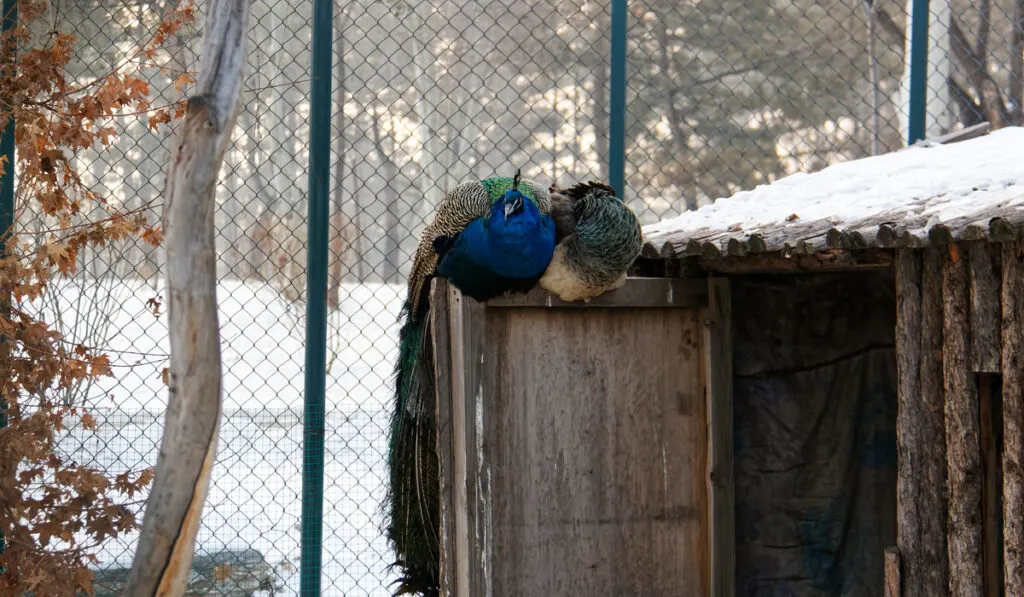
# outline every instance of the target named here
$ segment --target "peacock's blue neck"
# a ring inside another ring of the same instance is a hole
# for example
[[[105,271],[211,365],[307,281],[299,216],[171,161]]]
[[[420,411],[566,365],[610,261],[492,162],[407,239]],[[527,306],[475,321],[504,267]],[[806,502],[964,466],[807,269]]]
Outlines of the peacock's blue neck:
[[[492,206],[486,238],[491,267],[501,275],[512,278],[530,278],[540,276],[549,263],[554,247],[554,224],[551,218],[541,214],[535,202],[516,191],[512,190]],[[512,213],[507,213],[507,205],[520,206]]]

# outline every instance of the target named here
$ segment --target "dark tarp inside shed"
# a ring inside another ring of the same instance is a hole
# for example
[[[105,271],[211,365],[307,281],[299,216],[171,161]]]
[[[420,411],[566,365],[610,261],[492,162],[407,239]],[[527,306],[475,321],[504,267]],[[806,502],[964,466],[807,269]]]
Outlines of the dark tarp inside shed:
[[[883,271],[851,274],[792,275],[736,278],[732,280],[733,313],[736,546],[736,595],[746,597],[877,597],[882,591],[883,550],[896,543],[896,407],[897,383],[894,344],[896,308],[892,275]]]

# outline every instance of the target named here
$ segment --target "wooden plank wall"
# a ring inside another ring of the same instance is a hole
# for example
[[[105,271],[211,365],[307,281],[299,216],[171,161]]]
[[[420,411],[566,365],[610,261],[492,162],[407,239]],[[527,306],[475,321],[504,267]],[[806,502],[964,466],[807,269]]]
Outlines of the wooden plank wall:
[[[909,597],[948,595],[959,597],[1024,597],[1024,472],[1020,466],[1024,447],[1024,357],[1020,356],[1024,343],[1024,261],[1019,243],[996,244],[973,242],[899,251],[895,262],[898,307],[897,354],[900,379],[897,430],[900,468],[898,478],[898,548],[901,561],[902,595]]]
[[[432,295],[436,305],[447,300],[434,323],[450,331],[450,346],[438,344],[439,440],[443,486],[450,482],[450,497],[442,495],[442,530],[452,538],[443,540],[442,595],[472,596],[630,594],[691,597],[733,594],[731,435],[711,432],[716,426],[731,431],[731,366],[720,370],[716,362],[730,363],[728,283],[718,280],[711,285],[676,279],[630,281],[616,299],[611,293],[587,305],[559,303],[537,293],[491,301],[486,307],[437,282]],[[442,353],[451,361],[448,373],[443,373]]]

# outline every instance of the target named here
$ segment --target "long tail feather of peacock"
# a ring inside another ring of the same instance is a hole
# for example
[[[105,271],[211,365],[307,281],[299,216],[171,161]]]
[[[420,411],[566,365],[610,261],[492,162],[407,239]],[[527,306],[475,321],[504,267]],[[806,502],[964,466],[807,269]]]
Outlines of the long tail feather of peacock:
[[[388,456],[389,494],[384,502],[388,509],[386,534],[398,555],[394,565],[402,571],[395,594],[437,595],[439,504],[436,481],[438,474],[438,464],[435,446],[435,407],[433,369],[433,348],[430,335],[428,298],[424,296],[415,310],[408,302],[403,308],[403,322],[399,334],[399,357],[396,367],[394,407],[390,424],[390,440]]]

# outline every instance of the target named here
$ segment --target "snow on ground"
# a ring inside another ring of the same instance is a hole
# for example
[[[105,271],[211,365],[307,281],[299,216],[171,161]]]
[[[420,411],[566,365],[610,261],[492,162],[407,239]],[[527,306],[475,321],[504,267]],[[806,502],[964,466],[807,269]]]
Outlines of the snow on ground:
[[[751,231],[785,221],[794,213],[802,220],[830,219],[840,225],[879,213],[904,207],[912,200],[934,197],[922,215],[943,221],[977,212],[987,207],[1024,203],[1024,127],[1008,127],[972,140],[946,145],[920,145],[896,152],[837,164],[811,174],[799,173],[714,202],[699,209],[644,227],[644,235],[650,240],[674,231],[696,231],[703,228],[722,229],[742,228]]]
[[[290,309],[267,285],[226,281],[218,286],[224,367],[224,412],[217,461],[197,543],[197,554],[226,549],[256,548],[277,571],[285,587],[274,595],[297,595],[301,504],[303,354],[304,330],[301,309]],[[388,595],[387,548],[379,530],[390,381],[397,348],[397,317],[405,287],[378,284],[344,286],[341,312],[330,315],[328,359],[333,360],[327,382],[327,424],[325,468],[323,595]],[[110,324],[110,351],[116,377],[92,386],[87,404],[100,425],[95,433],[74,427],[60,444],[81,462],[115,473],[154,465],[161,436],[166,392],[160,376],[167,356],[166,314],[156,318],[145,303],[163,291],[140,282],[118,282],[112,289],[119,305]],[[70,309],[95,281],[60,282],[58,289],[65,329],[86,324]],[[106,544],[98,555],[104,568],[130,564],[137,535],[132,532]]]

